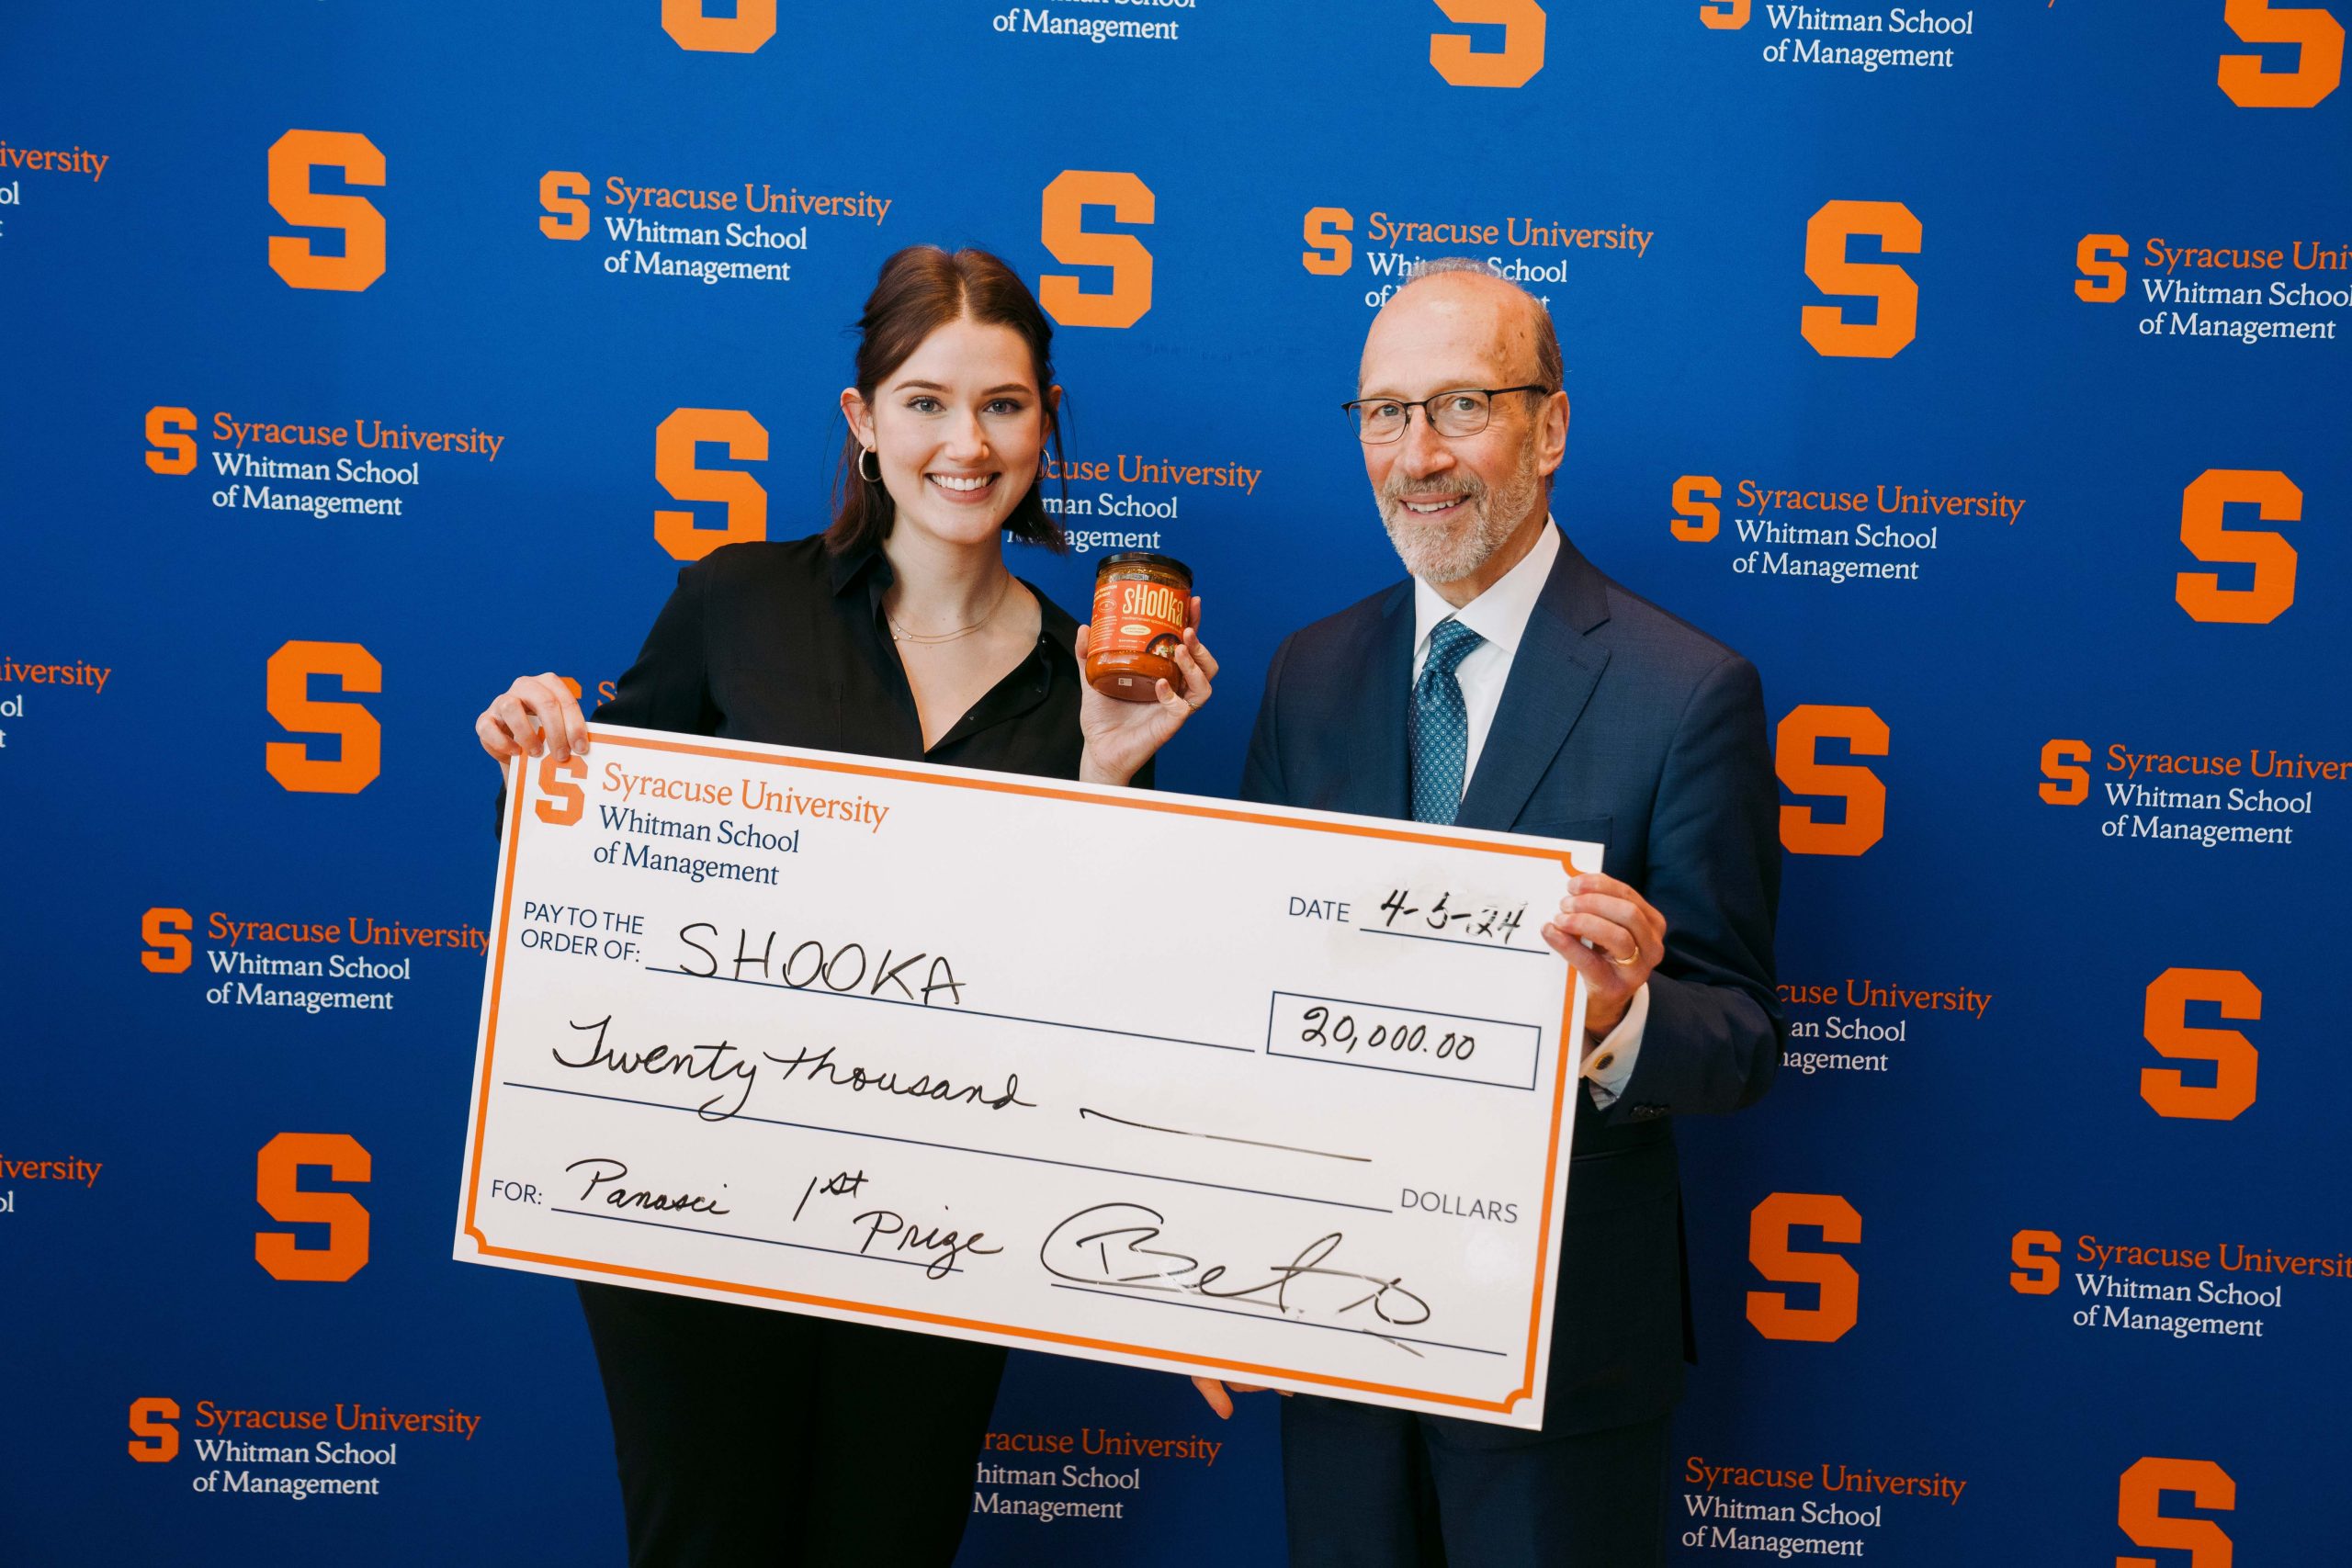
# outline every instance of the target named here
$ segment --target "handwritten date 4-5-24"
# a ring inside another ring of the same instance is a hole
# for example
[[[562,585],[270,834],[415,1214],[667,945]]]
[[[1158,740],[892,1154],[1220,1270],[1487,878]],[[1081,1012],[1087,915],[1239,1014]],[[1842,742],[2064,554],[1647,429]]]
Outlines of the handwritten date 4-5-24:
[[[1449,890],[1430,894],[1396,887],[1377,906],[1382,919],[1378,930],[1441,933],[1458,939],[1474,939],[1508,946],[1522,925],[1527,908],[1526,903],[1498,905],[1469,899],[1458,900]]]

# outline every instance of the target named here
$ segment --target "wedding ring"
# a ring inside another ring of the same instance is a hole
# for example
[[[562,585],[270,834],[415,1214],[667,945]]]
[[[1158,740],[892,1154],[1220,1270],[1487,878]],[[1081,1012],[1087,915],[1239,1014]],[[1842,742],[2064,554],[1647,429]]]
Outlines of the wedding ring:
[[[1637,947],[1635,955],[1626,958],[1619,958],[1611,954],[1609,961],[1616,966],[1624,967],[1632,966],[1639,961],[1640,954]]]

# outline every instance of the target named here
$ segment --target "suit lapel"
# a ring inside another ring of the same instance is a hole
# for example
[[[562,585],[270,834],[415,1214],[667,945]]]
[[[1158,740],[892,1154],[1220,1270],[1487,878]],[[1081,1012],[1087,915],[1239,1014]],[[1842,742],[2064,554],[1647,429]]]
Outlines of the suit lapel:
[[[1506,830],[1514,823],[1583,712],[1609,660],[1609,650],[1585,635],[1609,619],[1605,589],[1600,574],[1563,537],[1559,552],[1515,654],[1505,689],[1456,820],[1464,826]]]
[[[1386,595],[1366,624],[1356,666],[1360,678],[1344,704],[1345,772],[1333,795],[1334,808],[1363,815],[1399,818],[1409,817],[1407,720],[1409,703],[1413,634],[1412,585],[1409,579]]]

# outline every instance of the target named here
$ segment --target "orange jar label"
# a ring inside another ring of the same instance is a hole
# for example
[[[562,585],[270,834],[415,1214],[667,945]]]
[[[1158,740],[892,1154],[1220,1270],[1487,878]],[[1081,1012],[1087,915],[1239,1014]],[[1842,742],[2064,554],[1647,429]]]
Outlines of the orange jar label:
[[[1188,598],[1171,586],[1139,576],[1102,581],[1096,587],[1090,643],[1090,654],[1142,653],[1172,660],[1187,621]]]

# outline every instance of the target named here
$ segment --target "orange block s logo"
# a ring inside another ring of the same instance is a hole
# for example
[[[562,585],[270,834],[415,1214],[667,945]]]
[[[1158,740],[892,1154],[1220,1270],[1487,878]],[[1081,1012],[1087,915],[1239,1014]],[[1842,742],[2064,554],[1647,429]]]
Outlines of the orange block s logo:
[[[1918,286],[1901,265],[1852,261],[1847,255],[1849,240],[1856,234],[1875,235],[1886,254],[1917,254],[1921,248],[1923,226],[1902,202],[1831,200],[1814,214],[1806,228],[1805,274],[1826,295],[1874,297],[1877,301],[1876,320],[1869,323],[1849,323],[1840,306],[1806,305],[1801,312],[1801,334],[1823,356],[1889,358],[1915,341],[1917,319]]]
[[[271,207],[290,225],[344,231],[342,255],[316,255],[308,237],[274,235],[268,241],[269,265],[291,288],[356,292],[371,286],[386,270],[386,222],[379,209],[364,197],[317,193],[311,186],[311,170],[322,165],[342,169],[345,184],[380,186],[386,183],[386,158],[368,138],[358,133],[292,130],[271,147],[268,156],[268,191]]]
[[[159,405],[149,410],[145,421],[145,434],[151,448],[143,459],[152,471],[164,475],[186,475],[197,468],[198,450],[192,434],[198,426],[192,409]]]
[[[1040,239],[1054,258],[1070,265],[1109,267],[1113,284],[1108,293],[1086,292],[1076,275],[1046,274],[1040,276],[1037,297],[1041,307],[1061,325],[1116,328],[1130,327],[1151,309],[1153,286],[1153,256],[1136,235],[1090,231],[1082,224],[1087,206],[1110,206],[1117,222],[1149,226],[1155,221],[1156,197],[1133,173],[1069,170],[1044,187]]]
[[[2012,1289],[2022,1294],[2049,1295],[2058,1289],[2062,1276],[2057,1258],[2063,1244],[2053,1232],[2030,1229],[2018,1231],[2013,1237],[2011,1258],[2018,1269],[2008,1277]]]
[[[1352,230],[1352,214],[1336,207],[1317,207],[1307,210],[1303,222],[1303,236],[1309,249],[1302,253],[1302,264],[1308,272],[1320,276],[1338,276],[1348,272],[1352,261],[1352,243],[1344,231]]]
[[[545,214],[538,219],[539,229],[546,237],[573,242],[584,238],[591,229],[591,212],[584,198],[592,187],[583,173],[550,170],[542,176],[538,188],[540,203]]]
[[[2221,1018],[2233,1021],[2258,1021],[2261,1016],[2261,992],[2242,971],[2168,968],[2146,987],[2143,1034],[2162,1056],[2175,1060],[2212,1061],[2215,1065],[2214,1083],[2202,1087],[2188,1087],[2178,1069],[2145,1067],[2141,1074],[2140,1095],[2161,1117],[2223,1121],[2234,1119],[2256,1101],[2259,1052],[2241,1031],[2190,1027],[2186,1022],[2187,1004],[2192,1000],[2219,1003]]]
[[[586,762],[577,755],[560,760],[550,755],[540,758],[537,783],[543,797],[535,803],[534,810],[539,820],[553,825],[572,826],[582,819],[584,809],[584,791],[576,784],[563,782],[565,778],[582,779],[587,775]]]
[[[777,28],[778,0],[735,0],[733,15],[716,17],[707,15],[707,0],[662,0],[662,26],[684,51],[745,53],[756,51],[773,37]]]
[[[2130,244],[2120,235],[2109,233],[2086,234],[2078,243],[2075,257],[2077,269],[2081,275],[2073,287],[2078,298],[2088,302],[2112,302],[2121,299],[2127,288],[2127,272],[2121,262],[2129,255]]]
[[[1502,49],[1491,52],[1476,51],[1469,34],[1439,32],[1430,34],[1430,63],[1444,80],[1454,85],[1507,88],[1522,86],[1543,69],[1545,60],[1546,15],[1536,0],[1433,0],[1448,19],[1460,24],[1497,26],[1503,28]]]
[[[656,479],[673,500],[723,503],[727,521],[718,528],[698,527],[693,511],[656,510],[655,538],[674,559],[698,560],[729,543],[763,540],[766,537],[767,493],[754,477],[740,469],[701,469],[696,463],[697,445],[702,442],[723,443],[730,458],[763,462],[768,457],[768,432],[745,410],[679,408],[657,426]]]
[[[136,1400],[129,1406],[128,1424],[133,1438],[125,1447],[132,1460],[144,1463],[169,1462],[179,1451],[179,1434],[174,1423],[180,1416],[180,1406],[170,1398],[152,1397]]]
[[[354,794],[368,786],[380,774],[381,725],[365,705],[355,702],[313,701],[307,693],[311,677],[322,674],[339,677],[345,693],[377,694],[381,690],[381,664],[357,643],[289,640],[272,655],[266,666],[267,712],[290,733],[335,735],[341,739],[340,757],[333,760],[313,759],[303,742],[269,742],[266,749],[266,772],[289,792]]]
[[[1745,1315],[1762,1336],[1772,1339],[1826,1343],[1840,1338],[1859,1322],[1859,1273],[1841,1254],[1792,1248],[1792,1230],[1798,1226],[1819,1227],[1824,1243],[1847,1246],[1860,1241],[1861,1220],[1857,1211],[1840,1196],[1782,1192],[1770,1195],[1751,1212],[1749,1262],[1766,1280],[1781,1284],[1808,1284],[1818,1288],[1818,1303],[1809,1308],[1792,1307],[1786,1292],[1748,1292]]]
[[[2090,779],[2086,765],[2092,752],[2086,742],[2076,739],[2054,739],[2046,742],[2041,751],[2041,768],[2045,781],[2039,785],[2040,796],[2046,804],[2077,806],[2086,802],[2090,795]]]
[[[1744,28],[1750,21],[1751,0],[1703,0],[1699,11],[1702,25],[1712,29],[1727,30]]]
[[[2314,107],[2336,89],[2342,78],[2346,29],[2327,9],[2314,6],[2276,8],[2270,0],[2224,0],[2223,19],[2238,39],[2249,43],[2291,44],[2299,46],[2298,62],[2291,72],[2267,72],[2260,54],[2222,54],[2218,62],[2217,85],[2239,107],[2298,108]]]
[[[1881,840],[1884,830],[1886,791],[1883,783],[1865,765],[1823,763],[1816,760],[1817,744],[1823,738],[1845,739],[1855,756],[1883,756],[1889,753],[1890,728],[1869,707],[1807,705],[1793,708],[1776,731],[1776,774],[1797,795],[1842,796],[1846,803],[1844,822],[1816,822],[1812,807],[1784,804],[1781,808],[1780,829],[1783,846],[1792,852],[1850,856],[1863,853]]]
[[[2250,563],[2255,569],[2251,584],[2244,589],[2222,590],[2218,574],[2182,572],[2177,576],[2176,600],[2194,620],[2210,623],[2268,624],[2294,603],[2298,554],[2282,535],[2271,531],[2231,530],[2224,527],[2224,507],[2230,502],[2255,503],[2263,521],[2299,521],[2302,514],[2303,493],[2281,471],[2208,469],[2184,489],[2179,537],[2199,560],[2212,563]]]
[[[1711,502],[1721,498],[1720,482],[1709,476],[1682,476],[1676,480],[1673,489],[1673,508],[1675,514],[1668,526],[1673,537],[1687,542],[1708,542],[1717,537],[1720,530],[1720,510]]]
[[[2232,1540],[2212,1519],[2169,1517],[2161,1510],[2165,1492],[2187,1492],[2197,1507],[2220,1511],[2234,1510],[2235,1483],[2228,1473],[2211,1461],[2144,1457],[2121,1474],[2119,1491],[2118,1525],[2135,1546],[2189,1552],[2188,1568],[2231,1568],[2234,1552]],[[2115,1568],[2159,1568],[2155,1559],[2137,1556],[2118,1556]]]
[[[298,1185],[301,1168],[324,1166],[333,1180],[363,1184],[371,1179],[370,1154],[348,1134],[280,1133],[258,1152],[255,1200],[272,1218],[286,1224],[325,1224],[328,1228],[326,1246],[303,1248],[292,1232],[258,1231],[254,1238],[254,1260],[275,1279],[289,1281],[337,1282],[347,1280],[368,1264],[369,1252],[369,1213],[349,1191],[306,1190]]]
[[[192,964],[192,945],[187,933],[192,931],[192,916],[184,908],[158,907],[149,908],[142,919],[141,935],[148,946],[141,954],[142,965],[153,974],[175,974],[186,972]]]

